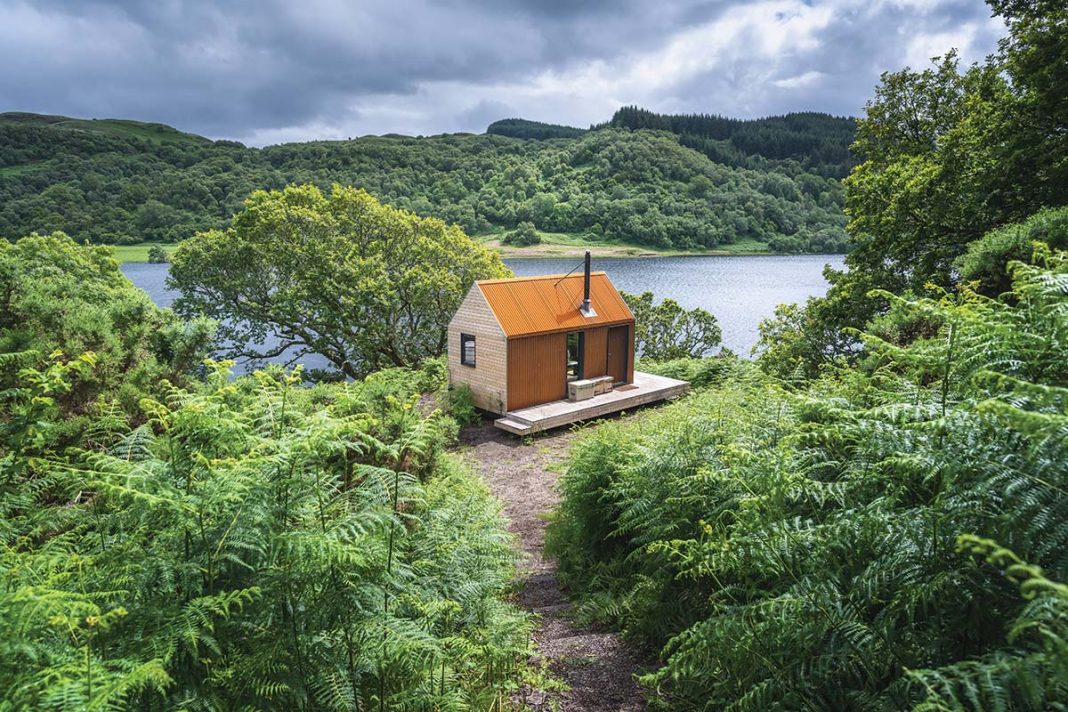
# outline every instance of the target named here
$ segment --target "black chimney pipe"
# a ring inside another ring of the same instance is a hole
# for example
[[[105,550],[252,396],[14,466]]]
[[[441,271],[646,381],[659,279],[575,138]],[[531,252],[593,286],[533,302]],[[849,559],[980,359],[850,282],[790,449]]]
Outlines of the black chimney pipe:
[[[591,254],[588,249],[585,253],[584,264],[584,297],[581,309],[584,313],[590,312],[590,292],[591,270]]]

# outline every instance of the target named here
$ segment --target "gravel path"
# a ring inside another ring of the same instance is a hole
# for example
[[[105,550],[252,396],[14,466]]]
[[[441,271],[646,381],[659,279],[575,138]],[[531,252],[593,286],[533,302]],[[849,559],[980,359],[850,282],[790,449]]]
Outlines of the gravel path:
[[[540,620],[535,636],[537,654],[546,660],[552,672],[568,684],[571,690],[555,696],[555,700],[539,692],[527,692],[523,701],[533,710],[549,710],[554,700],[562,712],[630,712],[645,709],[642,693],[633,678],[639,667],[637,659],[613,632],[575,625],[568,615],[570,606],[557,580],[555,561],[546,558],[543,552],[547,516],[554,510],[559,500],[555,487],[559,472],[555,471],[565,458],[576,432],[564,430],[537,436],[530,445],[485,423],[465,430],[460,437],[464,456],[504,505],[504,511],[526,557],[520,568],[522,579],[518,603],[537,614]]]

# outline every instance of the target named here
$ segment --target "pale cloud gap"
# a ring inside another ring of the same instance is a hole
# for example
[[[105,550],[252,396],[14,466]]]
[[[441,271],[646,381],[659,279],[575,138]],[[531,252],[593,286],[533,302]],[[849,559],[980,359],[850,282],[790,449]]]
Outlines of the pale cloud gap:
[[[216,138],[233,138],[253,145],[387,133],[424,134],[458,131],[482,132],[492,120],[513,116],[581,126],[606,120],[620,105],[635,104],[662,112],[697,112],[749,117],[804,110],[858,115],[883,71],[923,66],[955,46],[966,63],[991,53],[1005,28],[979,0],[734,0],[610,1],[571,3],[566,0],[382,0],[354,3],[343,0],[238,0],[222,6],[203,0],[38,0],[0,0],[0,109],[159,121]]]

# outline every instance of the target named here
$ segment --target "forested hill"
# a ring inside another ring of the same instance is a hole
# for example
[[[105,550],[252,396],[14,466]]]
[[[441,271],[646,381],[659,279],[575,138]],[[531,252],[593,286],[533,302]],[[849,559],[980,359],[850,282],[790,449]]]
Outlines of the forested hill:
[[[326,188],[333,182],[365,188],[383,202],[458,224],[473,236],[499,233],[527,221],[543,232],[565,233],[584,239],[680,249],[709,248],[740,242],[756,242],[778,252],[841,251],[845,242],[842,187],[839,180],[820,174],[820,156],[773,160],[760,156],[714,160],[715,152],[695,150],[684,143],[695,143],[668,122],[666,131],[605,126],[570,137],[536,140],[489,134],[456,134],[427,137],[373,136],[350,140],[284,144],[255,150],[231,141],[213,141],[155,124],[107,120],[94,121],[20,114],[0,114],[0,235],[10,240],[35,232],[64,231],[80,241],[100,243],[172,242],[226,224],[252,190],[309,182]],[[538,127],[534,122],[511,122],[512,129]]]
[[[854,164],[849,148],[854,139],[856,123],[853,118],[833,116],[825,113],[805,112],[748,120],[734,119],[716,115],[695,114],[683,115],[666,115],[631,106],[622,108],[604,126],[621,128],[666,130],[678,135],[680,143],[703,153],[717,162],[746,167],[760,167],[769,161],[796,160],[820,175],[845,178]]]
[[[487,129],[486,133],[524,139],[532,139],[543,140],[555,138],[576,138],[585,133],[584,129],[563,125],[547,123],[516,118],[499,120],[491,123]]]

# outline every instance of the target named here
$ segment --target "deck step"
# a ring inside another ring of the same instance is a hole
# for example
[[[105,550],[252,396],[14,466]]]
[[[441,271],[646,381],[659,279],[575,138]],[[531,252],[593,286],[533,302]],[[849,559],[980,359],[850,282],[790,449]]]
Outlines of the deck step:
[[[537,423],[525,417],[519,412],[510,412],[505,414],[502,419],[507,419],[524,426],[532,427]]]
[[[517,435],[525,435],[530,434],[533,430],[533,426],[528,422],[520,422],[520,420],[509,417],[503,417],[494,421],[494,425],[498,428]]]
[[[630,410],[639,406],[678,397],[689,389],[689,384],[683,381],[636,371],[633,383],[581,401],[575,402],[561,400],[533,406],[509,412],[495,422],[498,428],[521,436],[544,431],[579,421],[595,419],[624,410]]]

